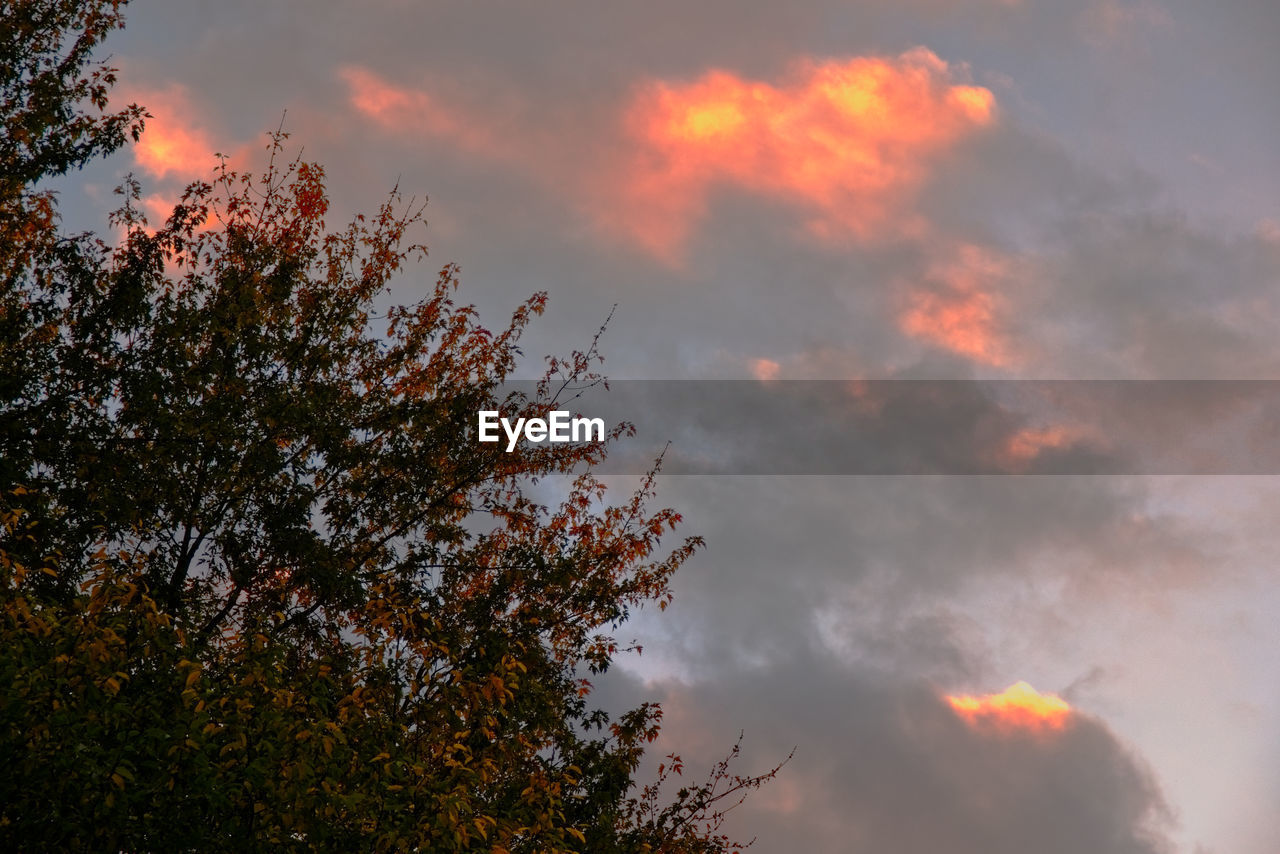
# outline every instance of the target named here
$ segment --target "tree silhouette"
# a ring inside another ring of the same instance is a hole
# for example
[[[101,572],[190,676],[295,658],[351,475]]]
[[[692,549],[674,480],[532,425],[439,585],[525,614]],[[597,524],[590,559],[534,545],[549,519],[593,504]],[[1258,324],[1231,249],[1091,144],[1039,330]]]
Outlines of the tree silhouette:
[[[518,361],[520,333],[546,304],[536,293],[496,332],[454,300],[458,269],[446,264],[425,300],[376,312],[393,276],[426,255],[413,240],[423,211],[395,193],[375,216],[329,230],[323,168],[285,155],[285,133],[271,135],[269,165],[260,176],[220,168],[213,181],[192,183],[167,221],[151,230],[137,210],[138,184],[125,181],[117,244],[60,232],[55,198],[39,182],[111,151],[142,130],[143,110],[105,111],[113,71],[91,64],[90,51],[121,20],[118,2],[4,4],[3,81],[3,294],[0,300],[0,603],[0,839],[7,850],[335,850],[677,852],[735,849],[720,831],[724,811],[769,777],[734,777],[724,763],[665,802],[659,783],[637,789],[633,779],[662,714],[652,703],[615,718],[590,706],[590,675],[607,670],[619,650],[612,634],[637,606],[668,603],[670,576],[702,543],[694,537],[663,545],[680,519],[672,510],[648,510],[654,479],[614,506],[590,470],[628,429],[621,424],[600,444],[524,446],[512,453],[467,438],[479,409],[540,416],[581,386],[601,383],[596,344],[550,364],[533,394],[501,392]],[[535,499],[531,482],[560,475],[564,497],[550,506]],[[672,756],[659,778],[681,770]]]

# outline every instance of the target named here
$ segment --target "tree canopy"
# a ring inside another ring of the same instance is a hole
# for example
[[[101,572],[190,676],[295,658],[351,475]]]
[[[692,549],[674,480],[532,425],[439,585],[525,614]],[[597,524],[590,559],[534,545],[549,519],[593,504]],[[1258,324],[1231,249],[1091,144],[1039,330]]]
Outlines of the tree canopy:
[[[673,756],[650,786],[635,783],[644,747],[656,737],[662,711],[651,703],[617,717],[592,708],[590,680],[619,654],[614,632],[636,607],[669,602],[671,574],[702,544],[696,537],[670,542],[679,514],[650,508],[654,477],[616,505],[590,470],[628,429],[618,425],[602,444],[522,446],[514,454],[467,438],[479,409],[541,416],[574,387],[601,382],[596,345],[552,361],[534,394],[505,393],[502,385],[520,362],[519,335],[546,303],[535,293],[496,331],[455,300],[459,269],[446,264],[420,302],[383,309],[391,278],[423,261],[421,208],[394,193],[375,215],[330,229],[323,167],[286,156],[286,134],[271,135],[269,164],[260,175],[222,168],[189,188],[164,224],[145,223],[131,178],[112,220],[120,239],[64,234],[46,179],[113,151],[143,131],[143,109],[106,110],[114,71],[92,61],[92,49],[122,20],[119,2],[3,2],[0,258],[0,616],[0,841],[7,850],[388,850],[516,852],[684,852],[734,849],[720,830],[723,810],[768,777],[734,777],[724,764],[674,793],[659,783],[682,768]],[[558,500],[545,504],[530,484],[553,475],[564,482]]]

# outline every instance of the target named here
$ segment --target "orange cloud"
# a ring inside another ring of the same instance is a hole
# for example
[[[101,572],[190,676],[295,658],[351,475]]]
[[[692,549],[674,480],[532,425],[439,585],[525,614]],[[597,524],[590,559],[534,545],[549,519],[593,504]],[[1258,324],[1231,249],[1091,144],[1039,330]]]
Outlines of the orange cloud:
[[[797,205],[809,214],[811,231],[820,236],[865,238],[920,228],[905,212],[907,203],[926,178],[937,156],[995,119],[995,100],[989,89],[954,83],[952,69],[928,49],[918,48],[895,58],[860,57],[844,61],[801,62],[781,84],[749,80],[724,71],[713,71],[690,83],[653,82],[641,90],[627,115],[627,132],[638,151],[626,172],[623,198],[614,197],[607,209],[609,222],[658,254],[676,254],[694,223],[705,213],[710,191],[717,186],[735,187]]]
[[[969,695],[947,696],[945,700],[955,713],[971,726],[995,729],[999,731],[1023,731],[1040,732],[1061,730],[1066,726],[1073,712],[1070,706],[1060,697],[1054,694],[1041,694],[1026,682],[1020,681],[998,694],[975,696]]]
[[[425,92],[398,86],[365,69],[349,65],[340,72],[349,90],[349,101],[356,110],[385,130],[445,139],[470,153],[492,157],[509,156],[509,148],[501,142],[502,137],[485,117],[470,112]]]
[[[770,359],[762,358],[755,358],[750,363],[750,369],[752,374],[758,381],[766,382],[778,379],[781,367],[779,362]]]
[[[216,163],[214,155],[219,149],[197,118],[198,114],[185,87],[177,84],[172,84],[162,89],[130,92],[130,99],[144,105],[153,116],[146,121],[146,128],[139,142],[131,149],[136,162],[143,171],[156,178],[164,178],[173,175],[184,181],[208,178]]]
[[[1029,427],[1021,429],[1009,437],[1001,450],[1001,461],[1015,470],[1024,468],[1039,457],[1043,452],[1064,449],[1086,440],[1098,441],[1091,431],[1068,425],[1052,425],[1047,427]]]
[[[963,245],[954,257],[932,266],[925,277],[927,286],[912,288],[907,295],[906,306],[899,316],[899,326],[903,332],[981,364],[997,367],[1009,367],[1015,360],[1015,353],[1002,328],[1007,309],[1006,299],[995,289],[1009,278],[1010,262],[993,252],[973,245]]]
[[[159,193],[145,195],[140,201],[140,207],[151,226],[158,226],[166,222],[173,212],[174,208],[178,203],[178,198]]]
[[[350,105],[375,126],[390,133],[445,141],[465,154],[502,162],[574,197],[603,228],[625,236],[659,256],[676,261],[691,229],[705,213],[711,192],[720,187],[736,188],[794,205],[807,214],[810,231],[819,237],[864,239],[887,234],[922,233],[925,224],[910,213],[909,203],[945,151],[995,120],[996,102],[989,89],[958,83],[953,69],[927,49],[919,48],[892,58],[866,57],[831,62],[802,61],[779,83],[750,80],[725,71],[712,71],[691,82],[652,81],[641,86],[624,110],[618,136],[588,126],[547,129],[548,116],[531,114],[512,98],[501,111],[479,110],[441,93],[402,86],[359,66],[342,69]]]

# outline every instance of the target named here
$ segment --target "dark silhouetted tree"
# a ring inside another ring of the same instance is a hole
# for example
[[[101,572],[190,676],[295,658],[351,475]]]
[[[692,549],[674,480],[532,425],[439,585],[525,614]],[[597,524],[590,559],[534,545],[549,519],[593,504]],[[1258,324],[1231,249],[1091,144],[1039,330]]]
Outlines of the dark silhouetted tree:
[[[6,850],[221,851],[283,850],[681,852],[731,850],[719,829],[724,809],[768,777],[734,778],[725,765],[664,801],[660,785],[637,789],[633,779],[661,716],[653,704],[614,718],[590,707],[590,676],[608,668],[618,650],[612,634],[637,606],[668,602],[671,573],[701,544],[695,537],[664,548],[678,514],[647,509],[653,480],[616,506],[590,472],[625,426],[599,444],[524,446],[512,453],[467,438],[480,408],[530,416],[555,407],[565,390],[600,382],[595,345],[551,364],[535,393],[503,393],[525,325],[544,308],[542,293],[525,302],[505,327],[491,332],[454,299],[458,269],[445,265],[425,300],[374,314],[393,276],[426,254],[411,238],[422,211],[394,195],[375,216],[330,230],[322,167],[283,156],[284,134],[272,135],[270,165],[258,176],[219,169],[211,182],[191,184],[168,221],[151,231],[136,210],[137,184],[125,182],[118,245],[60,233],[55,200],[39,182],[116,148],[141,129],[142,110],[105,111],[111,71],[91,65],[90,51],[120,20],[118,2],[3,4],[3,287],[0,304],[0,712],[0,845]],[[562,500],[542,505],[529,491],[534,479],[563,475]]]

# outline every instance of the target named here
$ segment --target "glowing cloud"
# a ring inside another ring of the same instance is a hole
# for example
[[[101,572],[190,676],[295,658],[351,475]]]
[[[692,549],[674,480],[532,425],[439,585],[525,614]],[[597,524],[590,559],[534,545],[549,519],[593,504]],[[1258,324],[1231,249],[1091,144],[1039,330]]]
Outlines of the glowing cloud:
[[[765,382],[776,380],[778,377],[782,366],[776,361],[764,358],[755,358],[750,363],[750,369],[752,374],[758,381]]]
[[[385,130],[447,140],[468,152],[493,157],[507,155],[506,147],[499,142],[501,135],[494,131],[483,117],[475,115],[426,92],[398,86],[363,68],[348,66],[339,73],[348,87],[350,105]]]
[[[927,286],[909,288],[905,309],[899,314],[899,326],[903,332],[981,364],[1008,368],[1015,360],[1014,350],[1001,328],[1007,302],[997,288],[1008,276],[1010,264],[1001,256],[977,246],[962,245],[954,257],[932,266],[925,277]]]
[[[820,238],[841,239],[924,233],[925,222],[910,211],[910,202],[946,150],[995,120],[995,98],[988,89],[956,82],[954,69],[927,49],[918,48],[893,58],[865,57],[830,62],[802,61],[779,83],[748,80],[726,71],[711,71],[690,82],[651,81],[638,87],[611,133],[599,126],[564,128],[551,135],[515,98],[499,112],[471,107],[440,92],[402,86],[361,67],[349,66],[340,71],[352,108],[378,128],[397,135],[442,141],[463,153],[515,167],[575,198],[599,225],[670,261],[677,260],[693,226],[705,214],[711,192],[718,188],[735,188],[793,205],[805,214],[810,232]]]
[[[801,62],[780,85],[745,79],[724,71],[713,71],[690,83],[654,82],[642,88],[628,113],[627,131],[638,152],[627,170],[625,196],[609,205],[613,227],[624,230],[655,253],[676,254],[695,221],[705,212],[709,192],[716,186],[735,187],[797,205],[810,214],[810,229],[816,236],[868,238],[885,233],[919,230],[920,224],[906,214],[906,204],[928,175],[935,158],[964,138],[995,120],[995,100],[987,88],[953,83],[952,69],[929,50],[920,47],[895,58],[862,57],[839,62]]]
[[[1069,425],[1052,425],[1045,427],[1024,427],[1009,437],[1001,450],[999,461],[1013,470],[1023,470],[1045,452],[1068,449],[1080,442],[1089,441],[1095,446],[1104,444],[1093,431],[1080,427]]]
[[[184,181],[207,178],[216,164],[214,156],[218,148],[196,118],[198,114],[185,87],[173,84],[163,89],[130,92],[128,98],[144,105],[153,116],[146,121],[146,128],[140,140],[131,150],[138,166],[149,175],[158,178],[165,178],[172,175]]]
[[[978,696],[965,695],[947,696],[945,700],[958,716],[974,727],[987,727],[1002,731],[1026,731],[1039,732],[1061,730],[1065,727],[1073,712],[1070,706],[1056,694],[1041,694],[1026,682],[1020,681],[998,694]]]

